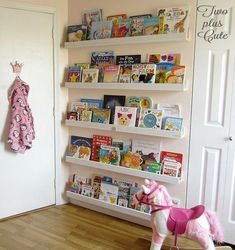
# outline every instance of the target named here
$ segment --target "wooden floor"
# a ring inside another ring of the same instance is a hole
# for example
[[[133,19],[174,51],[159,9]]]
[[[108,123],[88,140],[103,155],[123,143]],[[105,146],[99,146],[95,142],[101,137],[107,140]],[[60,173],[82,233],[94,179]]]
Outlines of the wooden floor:
[[[14,218],[0,222],[0,250],[26,250],[30,249],[45,250],[49,249],[52,250],[115,250],[148,250],[150,246],[151,234],[151,229],[143,227],[102,214],[83,208],[72,205],[65,205],[50,208],[33,213]],[[187,246],[193,247],[191,242],[187,241]],[[180,240],[180,244],[185,246],[185,241]]]

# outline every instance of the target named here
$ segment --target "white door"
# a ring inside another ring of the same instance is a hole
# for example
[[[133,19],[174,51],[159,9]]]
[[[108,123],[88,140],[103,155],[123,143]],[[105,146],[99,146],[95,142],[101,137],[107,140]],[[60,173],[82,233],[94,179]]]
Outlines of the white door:
[[[17,9],[17,6],[10,8],[3,7],[0,0],[0,137],[0,219],[28,211],[51,205],[55,203],[55,195],[54,180],[55,176],[54,145],[54,125],[53,108],[54,104],[53,44],[52,32],[53,28],[53,14],[44,13],[30,10]],[[9,63],[16,60],[24,64],[21,76],[22,80],[29,84],[30,90],[28,100],[34,119],[36,138],[33,142],[33,147],[23,154],[11,153],[7,144],[7,139],[10,121],[10,116],[7,95],[14,78],[10,64]]]
[[[197,32],[194,77],[192,117],[188,186],[187,206],[193,206],[200,203],[205,204],[207,208],[217,212],[225,230],[225,241],[231,243],[235,244],[235,194],[234,190],[235,176],[235,142],[229,139],[230,135],[235,139],[235,121],[234,117],[235,107],[235,84],[234,80],[235,64],[235,0],[199,0],[197,12]]]

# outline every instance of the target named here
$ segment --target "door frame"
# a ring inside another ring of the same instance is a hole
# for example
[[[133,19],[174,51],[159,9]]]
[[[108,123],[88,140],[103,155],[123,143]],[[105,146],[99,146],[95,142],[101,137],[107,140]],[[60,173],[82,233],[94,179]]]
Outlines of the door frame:
[[[61,185],[59,181],[59,177],[61,173],[61,163],[59,151],[60,131],[59,121],[59,117],[60,112],[59,107],[60,86],[57,84],[59,79],[58,75],[59,63],[58,59],[59,49],[58,37],[57,24],[57,17],[56,8],[51,6],[42,5],[20,2],[16,0],[12,1],[8,0],[0,0],[0,7],[5,8],[12,9],[16,9],[35,12],[39,13],[43,13],[50,14],[52,18],[52,22],[53,28],[52,32],[53,42],[53,100],[53,117],[54,125],[53,123],[54,131],[54,176],[55,200],[55,204],[61,204],[62,199],[61,194],[58,187]]]

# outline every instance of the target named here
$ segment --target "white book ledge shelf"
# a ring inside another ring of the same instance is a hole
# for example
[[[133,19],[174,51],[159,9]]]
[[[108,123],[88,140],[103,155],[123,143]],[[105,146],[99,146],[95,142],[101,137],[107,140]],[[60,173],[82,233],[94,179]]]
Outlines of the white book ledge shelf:
[[[154,173],[144,171],[132,169],[120,166],[110,165],[112,164],[106,164],[89,160],[87,160],[66,156],[66,162],[82,166],[84,166],[92,168],[99,169],[116,173],[132,176],[139,177],[137,178],[150,179],[155,180],[161,182],[173,184],[177,184],[181,182],[181,180],[182,179],[169,176],[156,174]]]
[[[189,38],[187,33],[186,32],[184,33],[179,33],[163,34],[155,35],[139,36],[129,37],[113,38],[94,40],[87,40],[76,42],[65,42],[64,45],[65,48],[83,48],[85,47],[116,46],[132,44],[156,43],[175,42],[180,42],[187,41]]]
[[[147,221],[150,221],[150,214],[146,213],[136,210],[129,208],[124,207],[113,204],[108,203],[100,200],[88,197],[75,193],[68,191],[66,192],[69,199],[70,198],[71,203],[73,203],[73,200],[81,202],[90,204],[91,205],[100,207],[123,214],[128,215],[134,217],[140,218]]]
[[[167,83],[162,84],[158,84],[138,83],[106,83],[102,82],[98,83],[77,83],[65,82],[65,87],[72,89],[101,89],[120,90],[124,90],[145,91],[185,91],[187,90],[185,84],[165,84]]]
[[[83,128],[86,128],[99,130],[112,131],[123,133],[127,133],[134,134],[150,136],[161,137],[176,139],[184,138],[182,137],[184,136],[183,132],[174,131],[160,130],[150,128],[132,127],[118,126],[111,124],[106,124],[91,122],[86,122],[71,120],[66,120],[65,123],[68,126]]]

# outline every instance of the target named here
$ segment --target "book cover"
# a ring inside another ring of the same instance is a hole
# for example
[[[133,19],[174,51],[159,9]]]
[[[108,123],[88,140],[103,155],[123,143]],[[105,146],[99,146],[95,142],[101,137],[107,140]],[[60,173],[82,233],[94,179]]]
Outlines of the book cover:
[[[129,74],[120,74],[119,77],[119,83],[130,83],[131,81],[131,75]]]
[[[109,146],[112,145],[112,138],[108,136],[97,135],[93,135],[92,150],[91,160],[95,161],[99,161],[99,155],[100,147],[101,145],[105,145]]]
[[[146,96],[137,97],[135,96],[130,96],[129,98],[128,96],[127,102],[127,106],[130,107],[136,107],[140,109],[151,109],[153,106],[153,102],[151,98]]]
[[[119,206],[128,207],[128,205],[130,194],[130,189],[132,185],[132,183],[124,181],[120,181],[119,183],[118,181],[118,204]]]
[[[90,37],[91,40],[102,39],[111,38],[112,30],[112,21],[101,21],[97,22],[92,22],[92,26],[91,30]]]
[[[109,164],[119,166],[120,160],[120,149],[117,147],[111,146],[101,145],[99,153],[99,162],[106,164]]]
[[[120,153],[122,154],[127,152],[130,151],[131,151],[131,140],[125,140],[117,139],[113,139],[112,142],[112,146],[117,147],[120,149]]]
[[[137,170],[141,170],[142,169],[140,165],[141,165],[142,161],[141,155],[138,153],[134,153],[130,151],[126,152],[124,152],[123,156],[122,154],[121,166]]]
[[[162,151],[161,154],[160,162],[162,162],[167,159],[168,160],[173,160],[180,163],[181,165],[183,162],[183,154],[174,152]]]
[[[158,129],[160,130],[161,128],[163,112],[162,110],[154,109],[141,109],[140,114],[139,123],[139,127],[148,128]]]
[[[114,51],[94,51],[93,53],[92,51],[91,58],[91,65],[101,65],[114,64]]]
[[[85,25],[70,25],[72,26],[68,26],[67,33],[67,41],[70,42],[75,42],[79,41],[86,40],[87,32],[87,26]]]
[[[110,120],[110,116],[111,112],[110,109],[93,109],[92,120],[92,122],[107,124],[109,124]]]
[[[77,112],[67,112],[67,119],[70,120],[79,120],[79,113]]]
[[[75,102],[71,102],[70,105],[69,111],[70,110],[72,112],[79,112],[80,109],[87,109],[87,104],[86,102],[76,101]]]
[[[133,186],[135,187],[130,187],[130,197],[128,205],[128,207],[133,209],[140,210],[140,204],[137,205],[134,200],[134,195],[138,192],[139,192],[141,188],[139,187]]]
[[[160,103],[158,104],[157,105],[157,109],[163,110],[163,117],[180,117],[181,115],[181,109],[180,105],[172,104],[164,104]]]
[[[145,18],[148,18],[153,16],[150,14],[144,14],[146,15],[141,15],[131,16],[129,17],[131,21],[131,36],[139,36],[143,35],[144,21]]]
[[[108,65],[103,68],[103,70],[104,76],[103,81],[109,83],[114,83],[118,82],[118,79],[120,67],[119,65]]]
[[[159,22],[159,17],[151,17],[147,18],[144,18],[143,36],[144,35],[156,35],[160,33]]]
[[[163,129],[169,131],[181,132],[183,123],[183,118],[175,117],[166,117],[163,121]]]
[[[130,34],[131,20],[129,19],[120,19],[118,25],[117,29],[116,30],[115,37],[126,37],[130,36]]]
[[[163,17],[160,27],[160,33],[164,34],[173,33],[178,33],[187,32],[189,23],[189,8],[186,6],[182,6],[184,7],[177,7],[167,8],[163,8],[158,10],[157,14],[159,17]]]
[[[92,116],[92,111],[87,110],[83,110],[81,116],[81,121],[87,122],[91,122]]]
[[[174,64],[179,65],[181,61],[181,54],[179,53],[162,54],[158,53],[150,53],[148,54],[147,55],[147,62],[157,64],[157,63],[166,62]]]
[[[131,75],[132,70],[132,66],[133,64],[137,64],[141,63],[141,55],[139,54],[137,55],[120,55],[116,56],[116,64],[119,65],[120,65],[120,76],[124,74],[128,74]]]
[[[181,65],[177,65],[179,66],[173,66],[171,67],[171,71],[166,73],[166,75],[165,82],[168,83],[174,83],[183,84],[184,80],[185,70],[185,66]]]
[[[90,63],[75,63],[74,66],[79,67],[83,70],[84,69],[89,69],[90,67]]]
[[[92,185],[94,193],[93,194],[93,198],[98,199],[99,199],[100,189],[101,184],[102,180],[102,178],[104,177],[95,175],[93,178]]]
[[[86,109],[88,110],[92,110],[96,108],[97,109],[101,109],[103,106],[103,100],[99,99],[92,99],[86,98],[82,98],[80,101],[87,104],[87,105]]]
[[[81,69],[77,69],[79,70],[68,70],[67,75],[67,82],[75,83],[80,82],[81,76]]]
[[[69,154],[68,156],[72,156],[78,158],[85,159],[89,160],[91,155],[92,142],[92,138],[83,137],[77,136],[73,136],[72,134],[70,141],[70,145],[72,146],[76,146],[77,148],[76,154],[75,152],[74,155]]]
[[[101,200],[105,202],[113,204],[117,204],[118,194],[118,186],[114,184],[108,183],[103,181],[101,182],[100,191],[99,200]]]
[[[154,64],[134,64],[133,66],[132,64],[132,68],[131,81],[133,83],[155,83],[156,65]]]
[[[125,106],[125,103],[126,97],[124,96],[108,95],[104,95],[104,108],[110,109],[111,110],[110,123],[112,124],[114,123],[115,109],[116,106]]]
[[[156,65],[156,72],[155,79],[155,83],[161,84],[166,82],[166,66],[160,65]]]
[[[96,83],[98,82],[99,70],[97,69],[84,69],[83,71],[82,78],[82,82],[85,83]]]
[[[93,9],[91,10],[84,11],[80,14],[82,14],[82,24],[87,26],[87,35],[86,39],[89,40],[92,38],[90,37],[92,24],[93,22],[97,22],[102,21],[102,10],[100,9]]]
[[[132,139],[132,152],[140,154],[142,161],[141,166],[143,170],[148,171],[148,167],[149,169],[151,166],[151,164],[159,163],[160,161],[160,142],[154,141],[148,141]]]
[[[93,187],[90,185],[84,184],[83,186],[82,184],[81,195],[83,195],[89,197],[93,197],[94,195]]]
[[[112,21],[112,37],[117,37],[118,31],[120,20],[128,18],[127,17],[127,15],[125,14],[119,14],[115,15],[107,16],[107,21]]]
[[[116,106],[115,108],[115,112],[114,123],[115,125],[122,126],[135,127],[136,120],[137,108],[131,107],[126,107]]]

